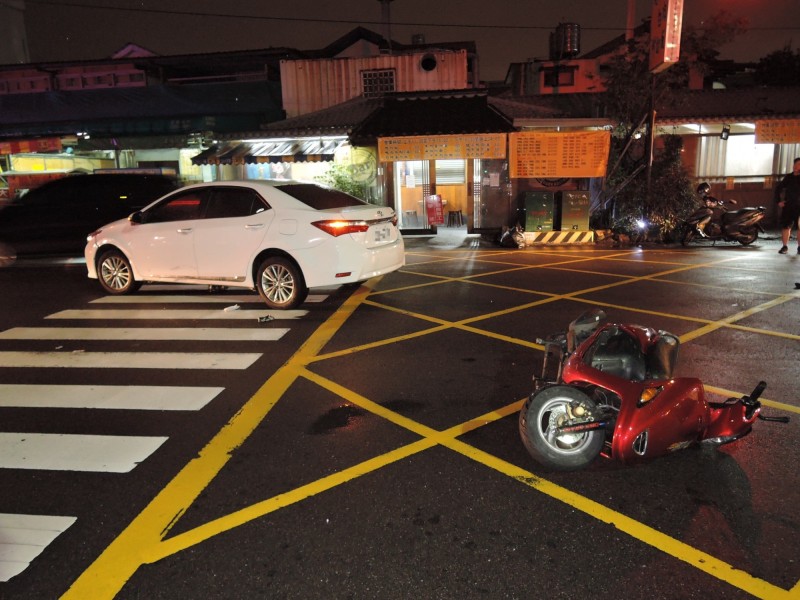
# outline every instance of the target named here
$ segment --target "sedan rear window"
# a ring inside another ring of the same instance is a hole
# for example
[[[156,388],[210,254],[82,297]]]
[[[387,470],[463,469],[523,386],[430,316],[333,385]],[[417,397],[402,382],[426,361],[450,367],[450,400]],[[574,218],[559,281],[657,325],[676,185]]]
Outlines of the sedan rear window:
[[[369,204],[361,200],[338,190],[327,188],[312,184],[288,184],[277,187],[282,191],[308,206],[317,210],[334,209]]]

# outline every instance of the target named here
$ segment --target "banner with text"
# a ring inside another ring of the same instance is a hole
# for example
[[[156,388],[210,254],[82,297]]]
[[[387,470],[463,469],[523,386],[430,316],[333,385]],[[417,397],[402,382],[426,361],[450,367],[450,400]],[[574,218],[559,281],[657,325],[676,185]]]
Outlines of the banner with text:
[[[509,169],[511,178],[548,178],[571,177],[575,178],[604,177],[607,167],[611,136],[610,131],[581,131],[577,132],[549,132],[545,133],[523,132],[509,134]]]
[[[378,138],[379,161],[386,162],[417,160],[460,159],[476,158],[491,159],[502,159],[506,157],[506,134],[445,135],[417,136]]]
[[[755,144],[767,144],[765,143],[779,144],[800,143],[800,120],[794,119],[785,119],[783,120],[766,120],[756,121],[755,136]]]
[[[8,155],[10,154],[31,153],[57,151],[62,151],[62,144],[60,138],[41,138],[29,140],[18,140],[6,142],[0,142],[0,154]]]

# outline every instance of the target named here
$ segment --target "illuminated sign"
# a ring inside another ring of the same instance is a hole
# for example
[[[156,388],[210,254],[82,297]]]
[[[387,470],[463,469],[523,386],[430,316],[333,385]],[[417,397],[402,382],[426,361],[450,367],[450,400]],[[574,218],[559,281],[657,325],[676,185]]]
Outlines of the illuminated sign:
[[[29,153],[48,152],[55,151],[60,152],[62,148],[61,138],[39,138],[41,139],[21,140],[6,142],[0,142],[0,153],[5,155],[14,154]]]
[[[791,143],[800,143],[800,120],[794,119],[786,119],[782,120],[768,120],[756,121],[755,134],[755,144],[764,143],[780,144]]]
[[[649,67],[651,72],[656,73],[666,69],[679,60],[680,54],[680,42],[682,26],[683,0],[653,0],[649,54],[650,58]]]
[[[509,134],[509,171],[512,178],[604,177],[606,172],[611,136],[610,131],[579,131],[577,132],[549,132],[545,133],[523,132]]]
[[[490,159],[501,159],[506,157],[506,134],[476,134],[474,135],[445,135],[378,138],[378,151],[381,162],[387,162],[417,160],[457,159],[477,158]]]

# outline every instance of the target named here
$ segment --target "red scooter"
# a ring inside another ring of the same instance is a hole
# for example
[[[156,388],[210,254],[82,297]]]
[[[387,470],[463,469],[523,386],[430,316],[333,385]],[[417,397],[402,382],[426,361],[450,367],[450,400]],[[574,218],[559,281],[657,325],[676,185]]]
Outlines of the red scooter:
[[[761,381],[750,395],[715,402],[707,401],[702,382],[695,378],[672,378],[680,341],[674,334],[637,325],[609,323],[603,310],[593,309],[569,324],[568,331],[538,342],[546,345],[542,376],[534,378],[534,390],[519,414],[519,429],[523,443],[533,458],[547,468],[563,471],[583,469],[601,455],[628,464],[661,456],[695,444],[720,445],[734,441],[749,433],[756,419],[788,423],[788,417],[768,417],[761,415],[760,395],[767,385]]]

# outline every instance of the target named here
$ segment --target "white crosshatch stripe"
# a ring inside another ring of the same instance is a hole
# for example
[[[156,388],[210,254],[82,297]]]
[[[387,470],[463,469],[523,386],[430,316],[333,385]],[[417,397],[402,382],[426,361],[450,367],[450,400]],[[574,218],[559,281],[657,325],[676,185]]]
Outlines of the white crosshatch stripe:
[[[0,434],[0,468],[11,469],[125,473],[132,470],[160,447],[168,438],[164,437],[119,436],[28,433],[10,432]]]
[[[73,517],[0,513],[0,582],[6,582],[26,569],[33,560],[57,537],[72,525],[77,519]]]
[[[298,319],[306,315],[308,311],[302,310],[270,311],[260,310],[234,310],[226,311],[222,309],[209,310],[187,309],[103,309],[93,310],[69,309],[47,316],[46,319],[106,319],[110,320],[121,319],[141,319],[154,320],[158,319],[181,320],[206,320],[210,319],[229,320],[251,320],[256,321],[260,318],[267,317],[277,320],[289,320]]]
[[[289,328],[130,328],[87,328],[29,327],[19,327],[0,332],[0,339],[29,340],[156,340],[160,341],[177,340],[208,341],[277,341],[288,332]]]
[[[95,385],[49,385],[27,384],[0,384],[0,407],[51,408],[146,410],[167,411],[199,411],[225,389],[220,387],[125,386]]]
[[[0,367],[71,368],[100,368],[197,369],[227,369],[242,370],[251,366],[262,355],[258,353],[199,353],[127,352],[17,352],[0,352]]]

